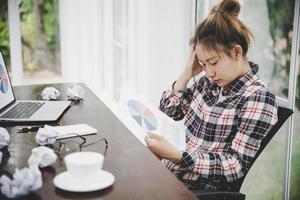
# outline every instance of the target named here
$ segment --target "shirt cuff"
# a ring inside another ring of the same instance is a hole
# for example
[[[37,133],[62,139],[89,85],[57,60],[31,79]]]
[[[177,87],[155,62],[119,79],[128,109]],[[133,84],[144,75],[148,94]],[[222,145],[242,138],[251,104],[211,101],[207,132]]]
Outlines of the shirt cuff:
[[[184,151],[182,155],[182,158],[179,163],[180,164],[180,168],[183,170],[192,170],[194,167],[194,161],[191,156],[187,151]]]
[[[173,105],[174,104],[175,106],[177,102],[178,104],[178,102],[183,96],[184,92],[182,91],[167,90],[163,92],[162,99],[170,99],[170,103]]]

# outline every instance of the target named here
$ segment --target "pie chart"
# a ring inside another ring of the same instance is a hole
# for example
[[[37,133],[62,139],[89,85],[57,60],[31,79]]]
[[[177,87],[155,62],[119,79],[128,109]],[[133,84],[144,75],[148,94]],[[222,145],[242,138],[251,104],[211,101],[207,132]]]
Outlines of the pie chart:
[[[4,67],[0,64],[0,90],[2,93],[6,93],[8,91],[9,81],[7,75],[6,75]]]
[[[127,103],[128,108],[131,115],[136,122],[142,127],[148,131],[152,131],[156,129],[157,129],[157,124],[158,124],[157,120],[155,116],[145,105],[138,101],[134,100],[128,100]]]

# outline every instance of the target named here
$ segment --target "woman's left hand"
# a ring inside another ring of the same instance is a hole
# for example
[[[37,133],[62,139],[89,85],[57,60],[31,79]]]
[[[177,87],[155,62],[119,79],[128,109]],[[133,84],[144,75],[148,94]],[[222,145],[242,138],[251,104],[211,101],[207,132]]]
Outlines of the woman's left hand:
[[[182,152],[175,147],[175,145],[174,145],[165,138],[162,136],[155,134],[151,133],[147,133],[149,134],[145,137],[145,141],[150,150],[156,155],[161,158],[163,158],[174,161],[174,162],[178,162],[181,160],[182,156]]]

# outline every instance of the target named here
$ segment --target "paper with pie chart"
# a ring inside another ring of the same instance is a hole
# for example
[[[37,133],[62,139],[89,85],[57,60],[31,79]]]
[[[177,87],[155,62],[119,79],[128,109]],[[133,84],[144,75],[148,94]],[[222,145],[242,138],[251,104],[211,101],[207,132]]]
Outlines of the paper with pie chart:
[[[148,131],[153,131],[157,129],[158,122],[155,116],[145,105],[138,101],[134,100],[129,100],[127,103],[129,111],[134,120],[142,127],[146,129]]]
[[[7,93],[9,85],[9,81],[7,76],[5,72],[4,65],[3,67],[0,63],[0,92],[5,94],[6,93]]]
[[[125,98],[121,104],[120,110],[122,110],[121,120],[126,127],[145,145],[145,138],[149,132],[164,136],[167,139],[181,150],[185,150],[185,128],[177,122],[172,119],[163,113],[157,108],[148,103],[141,98],[131,94],[129,98]]]

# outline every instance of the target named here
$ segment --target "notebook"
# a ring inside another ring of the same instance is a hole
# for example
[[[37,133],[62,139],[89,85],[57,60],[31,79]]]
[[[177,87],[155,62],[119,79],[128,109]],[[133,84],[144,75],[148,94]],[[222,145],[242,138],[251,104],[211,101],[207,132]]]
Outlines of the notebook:
[[[74,124],[74,125],[56,126],[51,126],[51,130],[52,129],[58,133],[58,135],[57,139],[62,139],[71,137],[75,137],[79,135],[81,136],[84,135],[96,134],[98,133],[97,129],[94,128],[86,124]]]

